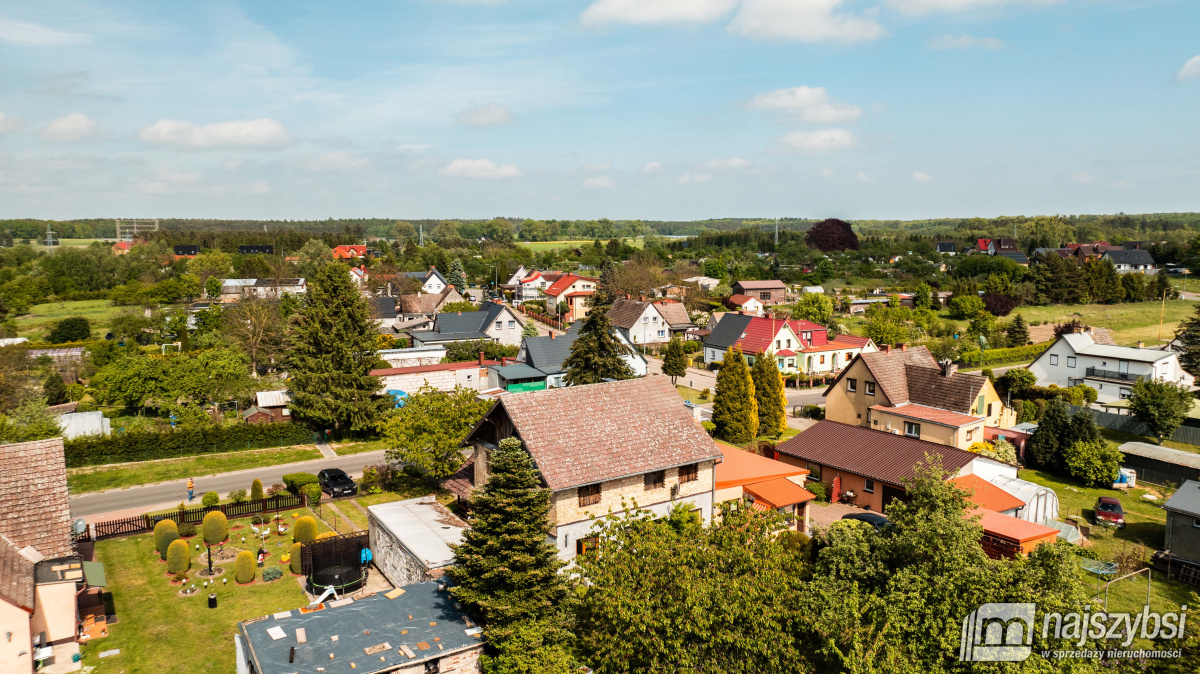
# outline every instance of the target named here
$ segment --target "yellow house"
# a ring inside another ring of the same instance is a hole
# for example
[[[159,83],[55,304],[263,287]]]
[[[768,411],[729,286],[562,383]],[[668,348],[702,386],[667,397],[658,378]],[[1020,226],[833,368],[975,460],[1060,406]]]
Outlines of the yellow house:
[[[952,362],[940,366],[925,346],[909,348],[901,344],[899,348],[885,347],[883,351],[860,354],[825,391],[826,419],[920,439],[962,449],[984,439],[984,427],[1009,427],[1015,423],[1016,415],[1004,405],[989,379],[980,375],[960,373]]]

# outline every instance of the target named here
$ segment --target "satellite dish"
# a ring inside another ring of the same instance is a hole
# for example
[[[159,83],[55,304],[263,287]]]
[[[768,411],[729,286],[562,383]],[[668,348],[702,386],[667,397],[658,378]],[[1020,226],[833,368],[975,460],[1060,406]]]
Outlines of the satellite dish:
[[[72,531],[76,534],[83,534],[87,529],[87,523],[81,518],[74,520],[72,527]]]

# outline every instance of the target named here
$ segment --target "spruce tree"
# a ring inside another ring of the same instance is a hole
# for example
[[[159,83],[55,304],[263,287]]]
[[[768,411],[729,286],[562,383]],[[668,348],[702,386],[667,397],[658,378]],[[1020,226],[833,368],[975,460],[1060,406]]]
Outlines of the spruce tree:
[[[536,321],[531,318],[527,318],[522,333],[522,338],[538,337],[540,333]]]
[[[1018,347],[1026,345],[1029,341],[1029,334],[1027,325],[1022,316],[1018,313],[1009,324],[1006,330],[1006,336],[1010,347]]]
[[[786,401],[782,376],[777,366],[773,352],[768,352],[757,359],[751,369],[759,424],[759,434],[777,437],[787,428],[786,419]]]
[[[490,477],[473,499],[468,529],[463,531],[463,543],[453,546],[457,563],[447,571],[456,584],[452,592],[471,614],[487,625],[487,640],[497,647],[522,624],[544,621],[554,624],[562,619],[563,603],[568,593],[563,577],[558,572],[562,565],[555,548],[547,543],[551,492],[544,488],[531,458],[515,437],[500,442],[490,461]]]
[[[68,402],[68,394],[62,376],[56,368],[49,368],[46,376],[43,382],[43,394],[46,399],[46,405],[56,405]]]
[[[448,283],[453,285],[457,291],[465,297],[467,297],[466,291],[468,284],[467,278],[462,261],[456,257],[451,265],[449,273],[446,278]]]
[[[687,372],[687,360],[684,354],[682,340],[677,336],[672,338],[668,344],[663,361],[662,370],[663,374],[671,377],[672,384],[676,383],[678,377],[685,376]]]
[[[1032,466],[1053,469],[1059,469],[1062,465],[1061,453],[1064,448],[1063,441],[1069,431],[1070,423],[1063,401],[1056,397],[1045,402],[1045,410],[1039,420],[1038,427],[1030,438],[1026,448],[1026,459]]]
[[[714,401],[712,420],[716,427],[714,436],[739,446],[749,443],[758,435],[759,420],[753,380],[740,349],[732,346],[725,353],[718,373]]]
[[[636,375],[623,358],[633,351],[617,338],[608,312],[613,301],[613,295],[599,283],[591,299],[591,306],[577,337],[570,347],[570,354],[562,365],[567,370],[563,380],[568,386],[598,383],[606,378],[619,380],[632,378]],[[611,265],[611,260],[605,263]]]
[[[344,266],[330,263],[321,268],[309,284],[305,303],[292,327],[287,365],[290,376],[291,410],[299,418],[337,429],[356,430],[372,428],[389,406],[390,399],[377,395],[380,379],[369,375],[371,370],[382,366],[383,362],[376,355],[376,329],[365,298],[356,290]]]
[[[1180,362],[1183,369],[1194,376],[1200,373],[1200,305],[1198,305],[1194,314],[1180,323],[1175,335]]]

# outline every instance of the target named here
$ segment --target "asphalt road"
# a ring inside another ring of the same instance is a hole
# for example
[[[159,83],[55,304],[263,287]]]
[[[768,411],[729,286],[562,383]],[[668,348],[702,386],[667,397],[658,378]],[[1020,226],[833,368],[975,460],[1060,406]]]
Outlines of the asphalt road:
[[[363,466],[376,464],[384,462],[383,450],[347,456],[256,468],[195,478],[194,505],[198,505],[202,494],[208,491],[216,491],[223,496],[236,489],[249,489],[253,479],[258,478],[267,486],[283,482],[282,477],[285,473],[300,472],[316,473],[327,468],[341,468],[357,480],[361,475]],[[71,517],[76,518],[112,512],[119,512],[165,504],[176,504],[187,497],[186,487],[187,479],[102,492],[94,492],[70,497]]]

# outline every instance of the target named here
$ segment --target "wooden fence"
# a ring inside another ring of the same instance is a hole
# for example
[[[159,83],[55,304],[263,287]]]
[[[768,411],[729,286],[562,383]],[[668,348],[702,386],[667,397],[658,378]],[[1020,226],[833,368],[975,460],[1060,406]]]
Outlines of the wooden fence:
[[[301,556],[302,574],[311,575],[314,570],[314,559],[326,566],[330,565],[339,560],[344,561],[349,560],[352,565],[358,565],[362,548],[369,547],[369,533],[365,531],[359,531],[326,538],[302,545]]]
[[[565,322],[542,313],[536,313],[528,312],[522,305],[514,307],[519,311],[527,316],[552,327],[565,332],[569,328],[569,324]]]
[[[212,506],[148,513],[133,517],[93,523],[81,534],[72,534],[73,542],[90,541],[97,541],[151,532],[157,522],[167,519],[173,520],[178,524],[201,524],[205,515],[210,512],[223,512],[229,519],[273,514],[279,512],[305,507],[305,497],[288,494],[264,499],[260,501],[249,501]]]
[[[1153,435],[1144,424],[1131,415],[1125,415],[1106,412],[1066,404],[1067,409],[1072,415],[1082,410],[1087,409],[1093,416],[1098,426],[1110,429],[1142,436],[1153,437]],[[1184,424],[1177,428],[1169,439],[1178,442],[1195,445],[1200,445],[1200,427],[1188,423],[1198,423],[1191,419],[1185,420]]]

